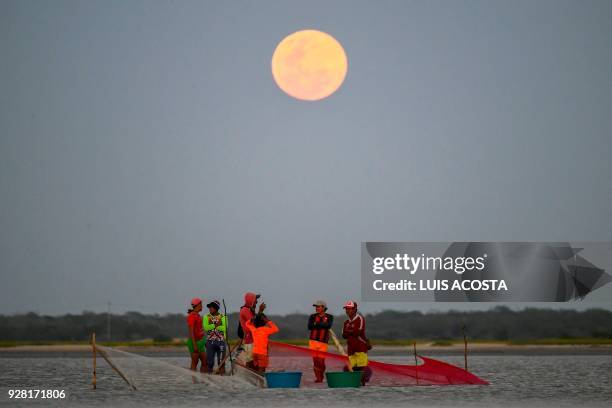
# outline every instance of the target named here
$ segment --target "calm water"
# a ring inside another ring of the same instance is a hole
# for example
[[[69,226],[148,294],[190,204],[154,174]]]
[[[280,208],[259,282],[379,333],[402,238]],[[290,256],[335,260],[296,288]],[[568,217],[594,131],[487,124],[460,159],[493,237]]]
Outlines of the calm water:
[[[15,406],[51,405],[56,406],[208,406],[212,404],[222,406],[353,406],[357,404],[371,406],[491,406],[534,407],[565,406],[608,407],[612,405],[612,355],[473,355],[470,360],[470,371],[491,382],[491,386],[430,386],[399,388],[386,388],[366,387],[358,389],[310,389],[288,390],[254,389],[241,385],[213,387],[202,384],[194,384],[179,373],[170,373],[161,365],[152,366],[133,375],[139,391],[131,391],[106,363],[100,361],[98,367],[98,390],[91,390],[91,357],[85,354],[73,353],[44,353],[28,354],[0,353],[0,405]],[[10,400],[6,391],[11,388],[65,389],[67,396],[65,400]],[[186,358],[174,355],[157,355],[156,359],[184,366]],[[462,366],[462,356],[439,356],[435,357]],[[376,357],[384,361],[411,363],[409,357]]]

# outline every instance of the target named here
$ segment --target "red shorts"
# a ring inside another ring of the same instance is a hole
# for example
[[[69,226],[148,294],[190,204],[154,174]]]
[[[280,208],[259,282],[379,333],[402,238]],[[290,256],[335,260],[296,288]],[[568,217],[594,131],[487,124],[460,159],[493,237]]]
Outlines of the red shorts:
[[[269,362],[268,356],[266,355],[254,353],[252,355],[253,359],[253,363],[256,368],[265,368],[268,366]]]

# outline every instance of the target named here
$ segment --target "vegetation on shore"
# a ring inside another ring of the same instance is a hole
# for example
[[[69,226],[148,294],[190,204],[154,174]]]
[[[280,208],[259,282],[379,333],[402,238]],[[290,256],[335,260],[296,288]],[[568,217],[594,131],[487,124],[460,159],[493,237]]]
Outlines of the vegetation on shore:
[[[502,341],[494,340],[470,339],[468,344],[485,344],[505,346],[596,346],[612,346],[612,338],[576,338],[572,339],[564,338],[549,338],[545,339],[519,340]],[[155,341],[151,339],[136,341],[99,342],[100,345],[111,347],[184,347],[185,343],[185,339],[177,339],[169,341]],[[63,346],[78,345],[89,346],[91,341],[46,341],[42,340],[32,341],[22,340],[18,341],[14,340],[5,340],[0,342],[0,348],[6,348],[22,346]],[[416,340],[417,347],[427,346],[438,347],[450,347],[463,345],[463,339],[433,340],[422,340]],[[399,339],[393,340],[382,340],[372,339],[371,341],[374,346],[402,347],[411,348],[415,341],[403,340]],[[308,339],[283,339],[284,343],[302,346],[308,346]],[[238,342],[230,341],[232,347]]]
[[[426,313],[389,311],[366,315],[368,335],[376,345],[409,346],[414,342],[443,347],[463,342],[464,329],[471,343],[480,342],[519,345],[560,345],[569,344],[592,345],[612,345],[612,311],[596,309],[582,311],[568,310],[535,309],[531,308],[517,311],[502,307],[497,307],[487,311],[460,312],[456,311]],[[84,312],[78,315],[48,316],[31,313],[10,316],[0,315],[0,347],[29,344],[87,344],[92,332],[97,332],[98,343],[116,346],[153,346],[166,347],[183,345],[182,338],[186,337],[185,314],[149,315],[136,312],[110,315],[112,335],[109,340],[107,332],[108,316],[104,313]],[[282,330],[274,338],[301,345],[306,344],[308,314],[291,314],[283,316],[270,316]],[[229,316],[229,329],[230,339],[236,339],[237,314],[232,312]],[[334,328],[338,334],[346,316],[335,316]]]

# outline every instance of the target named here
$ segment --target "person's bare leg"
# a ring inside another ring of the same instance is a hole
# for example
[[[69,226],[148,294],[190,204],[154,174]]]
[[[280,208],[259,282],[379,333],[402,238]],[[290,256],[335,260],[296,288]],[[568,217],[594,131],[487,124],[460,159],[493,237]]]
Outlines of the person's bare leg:
[[[196,371],[199,358],[199,353],[195,352],[193,353],[191,353],[191,364],[190,369],[194,371]]]
[[[315,382],[319,383],[323,382],[325,369],[325,360],[320,357],[316,357],[313,359],[314,361]]]
[[[321,383],[325,377],[326,367],[326,361],[324,357],[320,359],[321,378]]]
[[[192,371],[196,371],[199,357],[199,353],[194,353],[196,352],[192,353],[191,354],[191,363],[190,368]],[[198,382],[196,377],[194,376],[192,376],[192,381],[194,384]]]

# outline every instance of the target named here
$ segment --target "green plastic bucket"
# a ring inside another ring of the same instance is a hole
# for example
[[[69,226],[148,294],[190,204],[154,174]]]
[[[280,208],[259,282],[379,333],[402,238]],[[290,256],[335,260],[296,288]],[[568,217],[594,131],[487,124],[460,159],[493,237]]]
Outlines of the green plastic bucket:
[[[358,371],[359,372],[326,372],[326,378],[328,387],[333,388],[338,388],[357,387],[361,386],[362,372]]]

